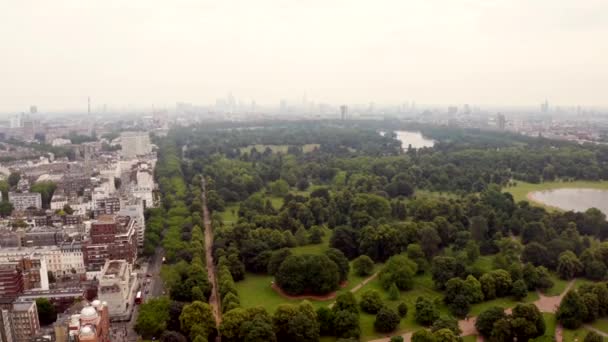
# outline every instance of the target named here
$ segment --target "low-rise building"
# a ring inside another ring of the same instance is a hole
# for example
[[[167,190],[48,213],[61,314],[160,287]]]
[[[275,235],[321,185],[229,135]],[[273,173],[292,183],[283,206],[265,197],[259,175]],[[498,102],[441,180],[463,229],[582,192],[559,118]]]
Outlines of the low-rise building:
[[[28,342],[40,333],[40,324],[38,318],[37,306],[35,302],[17,302],[13,304],[11,315],[15,342]]]
[[[62,323],[55,326],[55,330],[56,342],[66,342],[70,341],[87,342],[110,342],[110,316],[107,303],[95,299],[90,306],[86,306],[81,310],[79,314],[71,315],[66,323]]]
[[[32,192],[33,193],[27,192],[21,193],[13,192],[9,192],[9,202],[13,204],[14,209],[20,211],[24,211],[29,208],[35,208],[39,209],[42,208],[42,202],[40,193]]]

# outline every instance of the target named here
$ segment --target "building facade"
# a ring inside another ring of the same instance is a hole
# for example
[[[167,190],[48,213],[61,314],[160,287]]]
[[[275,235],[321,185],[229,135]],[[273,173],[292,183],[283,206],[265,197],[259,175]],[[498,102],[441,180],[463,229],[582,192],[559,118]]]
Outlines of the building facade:
[[[9,202],[13,204],[14,209],[20,211],[24,211],[29,208],[35,208],[39,209],[42,208],[42,202],[40,193],[35,193],[24,192],[26,193],[9,192]]]

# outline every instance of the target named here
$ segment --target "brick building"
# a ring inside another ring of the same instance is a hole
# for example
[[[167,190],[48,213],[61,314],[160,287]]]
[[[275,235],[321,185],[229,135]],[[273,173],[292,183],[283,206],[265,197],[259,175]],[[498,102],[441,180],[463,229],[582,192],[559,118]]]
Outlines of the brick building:
[[[84,260],[87,270],[99,270],[104,265],[106,260],[111,259],[122,259],[132,263],[137,259],[137,233],[135,223],[137,221],[127,216],[113,216],[103,215],[91,224],[90,237],[84,241],[82,247]]]

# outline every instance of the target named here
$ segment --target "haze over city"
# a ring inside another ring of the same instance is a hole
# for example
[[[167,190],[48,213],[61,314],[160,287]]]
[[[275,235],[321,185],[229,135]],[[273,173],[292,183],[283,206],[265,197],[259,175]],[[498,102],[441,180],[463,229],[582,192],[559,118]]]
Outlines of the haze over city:
[[[519,0],[440,1],[436,0],[392,1],[293,1],[64,1],[27,1],[8,1],[1,7],[0,36],[3,57],[0,66],[0,112],[9,113],[26,110],[33,103],[46,112],[83,109],[89,96],[94,99],[94,105],[170,107],[181,101],[199,104],[211,103],[231,91],[247,101],[277,105],[282,98],[297,99],[306,94],[310,99],[330,103],[402,103],[406,101],[444,105],[458,104],[536,106],[546,99],[558,105],[607,106],[606,85],[608,81],[608,2],[600,0],[527,1]]]

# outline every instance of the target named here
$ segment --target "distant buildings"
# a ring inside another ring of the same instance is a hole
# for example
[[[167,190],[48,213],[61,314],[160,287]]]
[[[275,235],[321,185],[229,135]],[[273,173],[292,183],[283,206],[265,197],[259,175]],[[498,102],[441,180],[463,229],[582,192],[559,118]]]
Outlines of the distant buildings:
[[[498,115],[497,113],[497,120],[496,118],[497,124],[497,128],[500,130],[505,130],[506,126],[506,119],[504,115],[499,113]]]
[[[346,117],[348,113],[348,106],[344,105],[341,105],[340,108],[341,119],[342,121],[346,120]]]
[[[25,193],[9,192],[9,202],[13,204],[14,209],[20,211],[24,211],[29,208],[35,208],[39,209],[42,208],[41,194],[35,192],[31,193],[27,192]]]
[[[151,151],[151,144],[149,138],[149,134],[146,132],[123,132],[121,135],[122,157],[126,159],[132,159],[138,156],[149,154]]]

